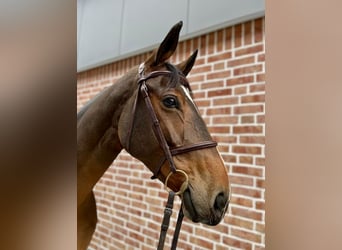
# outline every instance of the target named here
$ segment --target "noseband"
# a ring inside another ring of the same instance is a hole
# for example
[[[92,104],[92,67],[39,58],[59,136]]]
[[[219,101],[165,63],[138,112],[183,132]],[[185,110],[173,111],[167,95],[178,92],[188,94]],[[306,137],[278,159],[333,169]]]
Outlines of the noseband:
[[[173,158],[173,156],[187,153],[192,151],[215,147],[217,146],[217,142],[213,141],[205,141],[188,145],[184,145],[170,148],[161,129],[160,123],[155,112],[149,95],[149,91],[146,83],[149,79],[161,76],[171,76],[173,72],[167,71],[154,71],[145,76],[144,73],[144,62],[139,67],[139,78],[137,82],[139,86],[139,90],[134,101],[133,108],[133,116],[128,133],[126,144],[127,151],[129,150],[131,135],[133,129],[135,113],[138,99],[140,93],[144,99],[146,106],[151,118],[153,126],[153,131],[157,139],[160,146],[164,152],[164,156],[158,166],[153,173],[152,179],[157,178],[163,165],[167,161],[171,170],[166,178],[165,183],[166,188],[169,192],[168,200],[165,208],[163,221],[161,227],[160,240],[159,238],[158,250],[162,250],[164,245],[166,234],[169,224],[175,195],[180,195],[188,188],[188,175],[183,171],[176,168]],[[173,191],[167,186],[169,178],[176,173],[183,175],[185,179],[180,189],[176,192]],[[176,249],[178,237],[184,215],[182,211],[182,206],[181,206],[178,217],[171,249]],[[187,81],[184,75],[180,74],[178,75],[183,81]]]

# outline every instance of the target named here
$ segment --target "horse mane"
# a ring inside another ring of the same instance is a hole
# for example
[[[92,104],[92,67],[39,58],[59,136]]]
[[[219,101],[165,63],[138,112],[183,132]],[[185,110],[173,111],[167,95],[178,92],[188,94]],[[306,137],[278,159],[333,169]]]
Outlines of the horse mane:
[[[102,94],[107,87],[105,88],[94,97],[87,102],[79,111],[77,114],[77,122],[81,119],[84,114],[95,100]]]

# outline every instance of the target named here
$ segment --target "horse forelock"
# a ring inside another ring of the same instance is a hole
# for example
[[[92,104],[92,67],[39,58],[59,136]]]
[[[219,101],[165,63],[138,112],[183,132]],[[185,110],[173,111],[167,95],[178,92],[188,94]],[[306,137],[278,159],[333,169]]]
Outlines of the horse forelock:
[[[192,94],[192,91],[189,83],[186,78],[186,77],[180,70],[170,63],[166,62],[165,65],[167,69],[171,72],[171,77],[169,83],[169,87],[171,88],[175,88],[177,84],[178,82],[189,90],[190,94]]]

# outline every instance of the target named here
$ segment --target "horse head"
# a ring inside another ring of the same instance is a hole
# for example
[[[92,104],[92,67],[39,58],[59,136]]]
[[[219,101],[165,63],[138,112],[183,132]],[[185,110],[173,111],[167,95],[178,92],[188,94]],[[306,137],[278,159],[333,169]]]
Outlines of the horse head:
[[[216,225],[221,221],[228,207],[230,194],[229,182],[226,167],[216,147],[211,144],[207,147],[197,147],[191,150],[191,145],[198,145],[204,142],[212,142],[212,139],[195,103],[192,98],[190,85],[186,79],[196,60],[197,50],[186,60],[176,65],[167,62],[177,47],[182,21],[171,29],[160,45],[144,63],[140,65],[139,70],[135,68],[135,80],[137,84],[137,88],[132,96],[126,103],[119,120],[118,134],[122,145],[131,155],[140,160],[164,183],[168,177],[167,187],[177,192],[187,177],[187,187],[179,194],[184,204],[183,209],[185,216],[195,222],[199,222],[210,225]],[[160,128],[166,143],[170,150],[180,148],[182,152],[171,154],[176,169],[181,171],[170,175],[170,162],[165,160],[165,151],[161,146],[160,140],[153,129],[154,125],[150,115],[151,111],[145,103],[143,95],[140,90],[139,85],[143,81],[146,85],[149,99],[157,119],[160,124]],[[189,145],[190,150],[183,150]]]

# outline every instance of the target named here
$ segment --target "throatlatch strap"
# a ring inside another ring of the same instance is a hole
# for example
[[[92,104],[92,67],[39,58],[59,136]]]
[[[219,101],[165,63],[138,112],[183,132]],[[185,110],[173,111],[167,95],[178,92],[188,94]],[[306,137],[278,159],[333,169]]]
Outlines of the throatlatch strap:
[[[166,238],[166,234],[170,223],[170,219],[172,212],[175,194],[173,191],[170,191],[169,194],[168,199],[164,212],[164,217],[161,225],[161,229],[158,247],[157,249],[159,250],[163,250],[164,244]]]

